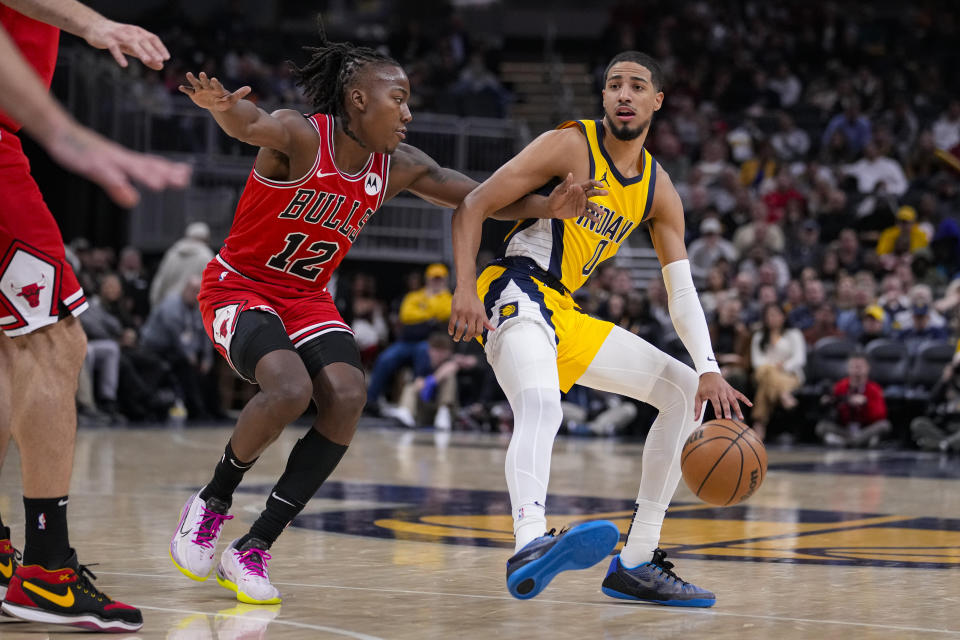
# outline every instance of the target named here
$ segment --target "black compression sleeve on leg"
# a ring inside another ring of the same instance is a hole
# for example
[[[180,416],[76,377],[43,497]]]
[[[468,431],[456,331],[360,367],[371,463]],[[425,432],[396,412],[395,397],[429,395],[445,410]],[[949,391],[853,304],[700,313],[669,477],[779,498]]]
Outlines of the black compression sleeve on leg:
[[[346,452],[348,447],[333,442],[312,428],[296,443],[288,459],[285,471],[273,489],[267,500],[266,508],[251,528],[250,533],[237,542],[237,548],[241,548],[248,538],[256,538],[265,542],[268,548],[279,536],[282,531],[305,506],[336,467]]]
[[[232,502],[232,495],[241,481],[245,473],[251,468],[258,458],[248,462],[240,461],[233,452],[230,441],[228,441],[223,455],[217,465],[211,481],[201,490],[199,497],[204,501],[212,496],[224,501],[229,506]]]

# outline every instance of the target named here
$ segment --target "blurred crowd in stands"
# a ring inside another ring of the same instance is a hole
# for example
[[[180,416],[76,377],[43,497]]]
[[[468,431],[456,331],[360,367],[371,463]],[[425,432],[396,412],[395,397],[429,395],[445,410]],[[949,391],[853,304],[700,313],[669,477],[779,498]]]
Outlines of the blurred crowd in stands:
[[[655,120],[647,145],[677,186],[685,203],[690,259],[724,371],[755,399],[751,423],[760,432],[786,440],[820,437],[831,444],[877,446],[891,429],[881,421],[891,418],[896,436],[906,437],[911,419],[930,410],[929,391],[941,376],[949,379],[956,331],[960,258],[960,104],[954,52],[944,46],[957,34],[958,22],[945,8],[928,2],[905,12],[886,12],[879,6],[846,11],[843,4],[816,2],[790,6],[745,2],[733,13],[705,3],[690,3],[678,14],[660,20],[623,6],[608,37],[614,42],[606,53],[645,44],[663,64],[669,78],[664,109]],[[866,411],[865,376],[882,377],[887,403],[876,414]],[[668,324],[663,326],[666,349],[682,357]],[[949,448],[948,438],[920,438],[930,448]],[[662,306],[663,291],[648,291],[649,304]],[[850,397],[856,397],[856,415],[851,419]]]
[[[685,204],[690,259],[719,360],[728,379],[757,401],[749,422],[769,438],[786,441],[819,439],[836,446],[877,446],[887,441],[960,451],[960,377],[952,365],[960,312],[960,109],[956,44],[960,23],[948,4],[928,2],[887,12],[883,5],[860,5],[848,13],[843,4],[816,0],[804,3],[680,3],[668,11],[658,3],[619,3],[611,12],[610,25],[586,55],[601,75],[608,58],[623,49],[647,50],[659,59],[667,75],[665,107],[655,116],[647,146],[670,175]],[[99,302],[86,316],[91,342],[92,397],[107,410],[134,419],[182,405],[191,417],[222,414],[225,383],[192,308],[193,276],[153,279],[169,296],[154,295],[135,248],[118,254],[73,243],[88,292],[99,292]],[[406,292],[379,291],[372,275],[351,270],[347,262],[336,295],[343,315],[353,326],[371,374],[370,412],[413,425],[492,430],[509,430],[510,414],[478,346],[446,342],[442,299],[449,306],[448,274],[442,264],[411,272]],[[506,114],[511,93],[497,78],[495,62],[509,54],[475,41],[454,14],[445,29],[425,31],[415,22],[399,24],[377,42],[406,65],[420,109],[459,112],[463,91],[490,91],[493,116]],[[267,64],[254,47],[231,47],[234,42],[260,43],[264,38],[233,39],[227,32],[212,38],[217,54],[181,28],[166,37],[175,58],[162,80],[146,80],[138,89],[150,101],[172,100],[186,66],[218,74],[229,88],[251,83],[264,102],[299,102],[281,57]],[[638,290],[628,270],[603,263],[576,299],[583,309],[626,328],[681,359],[687,357],[668,316],[665,289],[658,278]],[[643,433],[652,415],[650,408],[576,387],[565,397],[566,430],[582,434]],[[199,252],[203,231],[196,228],[170,251]],[[119,376],[102,374],[118,360]],[[222,22],[221,30],[242,29]]]
[[[316,43],[315,31],[304,35],[301,28],[296,36],[281,36],[257,23],[254,17],[244,13],[239,3],[232,3],[224,12],[211,14],[199,23],[194,16],[178,16],[174,10],[143,18],[146,23],[153,25],[173,55],[161,74],[145,73],[141,81],[134,86],[135,98],[144,106],[159,112],[169,111],[174,102],[183,100],[177,90],[187,71],[204,72],[220,79],[231,90],[248,84],[253,90],[249,98],[269,111],[277,107],[304,104],[303,94],[294,84],[288,61],[304,65],[309,55],[295,42],[307,47]],[[470,34],[462,18],[443,2],[426,4],[442,5],[430,13],[427,7],[403,6],[387,25],[355,34],[325,27],[332,40],[348,40],[375,48],[390,55],[403,64],[414,90],[409,98],[412,111],[458,114],[464,116],[505,117],[514,96],[497,74],[502,52],[493,38]],[[317,7],[313,5],[300,20],[310,26],[316,24]]]
[[[79,317],[88,339],[88,353],[77,397],[80,423],[121,424],[130,420],[155,422],[176,419],[210,420],[225,417],[219,395],[215,353],[204,331],[197,302],[202,270],[214,254],[209,246],[209,227],[204,223],[193,223],[187,227],[184,237],[169,249],[152,277],[144,268],[140,252],[135,247],[125,247],[117,254],[112,249],[92,247],[83,237],[68,243],[67,253],[89,298],[90,308]]]

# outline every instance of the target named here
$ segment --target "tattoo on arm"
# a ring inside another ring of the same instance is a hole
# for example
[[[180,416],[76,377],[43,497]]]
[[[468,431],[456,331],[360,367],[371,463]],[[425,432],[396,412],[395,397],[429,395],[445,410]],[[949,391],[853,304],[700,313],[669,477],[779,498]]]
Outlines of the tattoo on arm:
[[[445,168],[436,165],[428,170],[428,174],[436,183],[443,184],[457,181],[467,183],[471,185],[476,185],[477,183],[467,176],[453,169]]]
[[[440,185],[459,182],[467,183],[472,187],[478,184],[474,180],[454,169],[440,166],[432,157],[421,151],[417,150],[418,154],[412,158],[417,165],[422,166],[425,170],[422,177],[427,177],[435,183]]]
[[[412,188],[419,196],[441,207],[456,208],[478,184],[475,180],[455,170],[441,167],[434,162],[428,171]]]
[[[453,169],[442,167],[432,158],[421,150],[403,143],[394,155],[391,171],[391,186],[398,192],[405,189],[438,206],[449,207],[456,207],[466,194],[476,186],[477,182]]]

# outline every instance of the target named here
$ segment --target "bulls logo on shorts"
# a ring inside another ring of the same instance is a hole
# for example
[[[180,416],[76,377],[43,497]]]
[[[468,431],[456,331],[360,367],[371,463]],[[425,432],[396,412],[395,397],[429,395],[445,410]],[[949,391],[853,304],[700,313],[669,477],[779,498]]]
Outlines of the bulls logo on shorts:
[[[61,300],[67,312],[77,315],[87,307],[85,296],[68,265],[23,242],[15,241],[0,262],[0,330],[11,336],[21,335],[58,321]],[[62,279],[65,273],[72,277],[68,286],[68,294],[64,296]]]
[[[230,304],[215,309],[215,316],[212,325],[212,336],[215,343],[223,348],[227,355],[230,353],[230,348],[241,304]]]
[[[56,277],[56,267],[51,262],[21,248],[17,248],[0,275],[0,289],[7,302],[22,315],[27,316],[56,314],[54,284]]]
[[[33,282],[23,285],[16,282],[11,279],[10,286],[11,291],[16,291],[16,296],[24,298],[30,308],[38,308],[40,305],[40,296],[42,291],[48,288],[49,284],[47,280],[46,274],[41,274],[40,282]]]

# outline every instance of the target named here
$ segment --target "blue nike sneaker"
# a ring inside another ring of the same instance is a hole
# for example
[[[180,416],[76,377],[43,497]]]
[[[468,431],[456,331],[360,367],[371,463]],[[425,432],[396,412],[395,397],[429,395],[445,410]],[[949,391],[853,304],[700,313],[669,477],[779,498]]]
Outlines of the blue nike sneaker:
[[[659,548],[654,551],[653,559],[629,570],[621,564],[619,555],[615,556],[610,563],[607,574],[602,584],[602,592],[614,598],[643,601],[672,606],[703,607],[712,607],[716,601],[715,594],[683,580],[672,571],[674,565],[666,560],[666,552]]]
[[[527,544],[507,561],[507,584],[509,592],[518,599],[529,599],[541,592],[558,573],[568,570],[586,569],[601,561],[612,552],[620,538],[620,532],[614,523],[604,520],[584,523],[554,535],[555,529]]]

